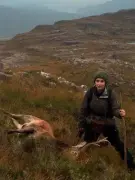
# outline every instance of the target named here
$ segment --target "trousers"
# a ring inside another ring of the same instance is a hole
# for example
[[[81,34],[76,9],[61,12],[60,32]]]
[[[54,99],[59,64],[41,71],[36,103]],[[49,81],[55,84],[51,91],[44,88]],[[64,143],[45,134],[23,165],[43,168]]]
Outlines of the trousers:
[[[109,125],[105,125],[101,126],[99,125],[95,125],[91,123],[92,124],[87,124],[85,127],[84,141],[89,142],[96,141],[101,133],[106,137],[108,137],[108,140],[115,149],[119,154],[122,160],[124,160],[124,144],[120,139],[119,132],[116,126],[116,125],[111,126]],[[127,164],[128,168],[134,168],[135,166],[132,155],[127,148]]]

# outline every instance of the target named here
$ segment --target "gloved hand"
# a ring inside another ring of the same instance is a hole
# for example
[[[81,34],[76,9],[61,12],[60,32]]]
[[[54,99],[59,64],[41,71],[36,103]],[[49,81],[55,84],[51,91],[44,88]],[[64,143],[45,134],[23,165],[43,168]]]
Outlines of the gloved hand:
[[[84,133],[84,128],[79,128],[78,135],[80,139]]]

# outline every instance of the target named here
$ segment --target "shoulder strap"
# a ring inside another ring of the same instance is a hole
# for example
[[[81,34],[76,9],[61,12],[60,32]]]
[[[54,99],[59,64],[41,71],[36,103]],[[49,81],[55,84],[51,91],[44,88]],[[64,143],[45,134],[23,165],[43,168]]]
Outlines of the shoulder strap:
[[[89,90],[89,103],[92,99],[92,97],[94,90],[93,92],[94,88],[95,87],[91,87]]]
[[[112,117],[112,106],[111,99],[112,89],[110,88],[106,89],[108,90],[108,104],[109,112],[108,112],[111,117]]]
[[[108,88],[108,99],[111,103],[111,99],[112,89],[110,88]]]

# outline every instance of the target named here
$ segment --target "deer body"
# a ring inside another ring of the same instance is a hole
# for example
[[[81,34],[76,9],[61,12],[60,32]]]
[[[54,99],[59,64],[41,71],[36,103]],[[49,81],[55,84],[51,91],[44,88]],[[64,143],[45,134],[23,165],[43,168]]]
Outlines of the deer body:
[[[30,135],[34,137],[35,138],[40,137],[42,135],[46,135],[54,139],[55,139],[55,138],[52,127],[51,127],[50,123],[46,121],[31,115],[15,114],[10,113],[2,109],[0,109],[0,111],[1,111],[5,114],[9,116],[12,120],[14,124],[17,129],[9,130],[8,132],[9,134],[14,133],[22,133]],[[20,121],[24,122],[22,123],[18,122]]]
[[[99,140],[95,142],[89,143],[82,143],[76,146],[71,146],[66,143],[59,140],[54,136],[53,130],[49,122],[48,122],[37,117],[31,115],[15,114],[10,113],[0,108],[0,112],[1,111],[5,114],[9,116],[12,120],[13,124],[15,125],[16,129],[10,130],[8,130],[8,134],[18,133],[21,134],[27,134],[27,135],[32,137],[35,139],[39,138],[42,136],[49,137],[56,142],[56,144],[60,147],[66,149],[64,150],[69,150],[70,153],[74,156],[78,156],[79,154],[79,152],[84,152],[87,147],[92,145],[96,146],[100,146],[100,143],[105,142],[105,143],[108,142],[106,138]],[[18,122],[20,121],[23,121],[23,123]]]
[[[35,134],[32,136],[37,137],[40,135],[44,135],[46,134],[47,136],[47,133],[50,137],[55,139],[55,138],[52,127],[51,126],[47,121],[43,120],[33,116],[33,120],[27,123],[25,123],[22,125],[22,129],[25,129],[29,127],[29,128],[33,128],[35,130]]]

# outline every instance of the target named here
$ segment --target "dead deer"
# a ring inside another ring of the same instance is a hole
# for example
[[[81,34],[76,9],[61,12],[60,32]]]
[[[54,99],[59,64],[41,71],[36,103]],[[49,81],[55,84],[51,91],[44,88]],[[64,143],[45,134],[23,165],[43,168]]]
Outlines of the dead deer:
[[[31,115],[16,114],[10,113],[4,110],[5,109],[0,109],[0,111],[1,111],[5,114],[9,116],[12,120],[17,129],[10,130],[9,129],[8,134],[17,133],[32,134],[33,137],[36,138],[40,136],[45,134],[50,136],[51,138],[55,139],[55,138],[52,127],[51,126],[47,121],[41,119]],[[19,121],[25,122],[22,125],[20,122]]]
[[[88,142],[83,142],[75,146],[71,146],[66,143],[61,141],[57,139],[54,135],[53,129],[49,122],[46,121],[34,116],[30,115],[19,114],[15,114],[8,112],[3,109],[0,108],[0,112],[1,111],[5,114],[9,116],[12,120],[14,124],[17,129],[8,130],[8,134],[18,133],[21,134],[25,134],[34,138],[35,139],[37,139],[41,137],[42,136],[50,137],[51,139],[55,141],[58,146],[60,146],[72,154],[72,156],[77,157],[79,157],[78,156],[80,152],[84,152],[88,147],[92,145],[96,146],[100,146],[103,143],[109,143],[107,139],[107,138],[102,139],[95,142],[87,143]],[[24,123],[20,123],[21,120]]]
[[[19,114],[15,114],[8,112],[3,109],[0,108],[0,112],[1,111],[5,114],[9,116],[12,120],[12,121],[17,129],[14,129],[8,130],[8,134],[18,133],[21,134],[25,134],[35,139],[37,139],[43,136],[49,138],[55,142],[58,146],[68,147],[68,144],[65,143],[57,139],[54,135],[53,129],[49,122],[46,121],[34,116],[30,115]],[[22,122],[24,123],[19,123]]]

